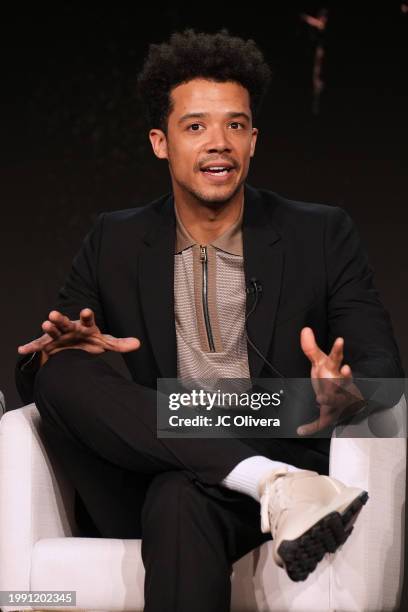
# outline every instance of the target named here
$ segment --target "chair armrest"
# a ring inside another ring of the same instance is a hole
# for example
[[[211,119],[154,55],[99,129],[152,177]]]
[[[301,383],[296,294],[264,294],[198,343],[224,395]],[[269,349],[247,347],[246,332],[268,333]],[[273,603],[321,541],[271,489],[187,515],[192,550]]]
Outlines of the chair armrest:
[[[14,590],[29,589],[32,549],[35,543],[42,538],[52,538],[76,535],[74,512],[74,488],[64,476],[56,460],[45,447],[39,428],[41,417],[34,403],[21,408],[7,412],[0,418],[0,590]]]
[[[330,598],[333,609],[352,611],[396,610],[399,606],[403,581],[404,563],[406,464],[407,441],[405,437],[376,438],[372,437],[350,438],[333,436],[331,441],[330,460],[330,475],[349,485],[363,488],[368,491],[369,499],[363,509],[354,527],[355,533],[345,542],[343,552],[334,556],[331,563]],[[394,415],[405,431],[406,407],[404,395],[398,404],[389,410],[394,411]],[[355,430],[350,429],[348,435],[355,435]],[[342,430],[341,436],[347,435],[346,431]]]

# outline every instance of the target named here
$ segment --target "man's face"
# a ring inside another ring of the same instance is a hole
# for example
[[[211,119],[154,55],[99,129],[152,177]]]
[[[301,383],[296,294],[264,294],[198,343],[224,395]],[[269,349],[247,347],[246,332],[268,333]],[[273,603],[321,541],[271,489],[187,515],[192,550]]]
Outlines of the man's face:
[[[150,130],[149,136],[155,153],[160,159],[168,159],[169,167],[175,196],[192,195],[200,202],[225,202],[232,198],[242,186],[248,174],[250,159],[254,154],[258,130],[252,127],[249,93],[244,87],[235,82],[219,83],[200,78],[189,81],[174,88],[171,93],[173,105],[168,120],[167,136],[159,129]],[[210,166],[218,167],[225,166],[229,169],[221,172],[204,170]]]

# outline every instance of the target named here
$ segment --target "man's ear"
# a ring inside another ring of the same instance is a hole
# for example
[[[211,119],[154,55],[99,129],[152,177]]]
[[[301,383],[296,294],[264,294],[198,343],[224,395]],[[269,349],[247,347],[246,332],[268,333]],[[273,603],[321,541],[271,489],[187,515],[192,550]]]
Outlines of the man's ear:
[[[168,159],[167,139],[165,134],[162,130],[158,129],[151,129],[149,132],[149,138],[155,155],[160,159]]]
[[[252,136],[250,150],[250,157],[253,157],[255,153],[256,141],[257,141],[258,129],[256,128],[252,128]]]

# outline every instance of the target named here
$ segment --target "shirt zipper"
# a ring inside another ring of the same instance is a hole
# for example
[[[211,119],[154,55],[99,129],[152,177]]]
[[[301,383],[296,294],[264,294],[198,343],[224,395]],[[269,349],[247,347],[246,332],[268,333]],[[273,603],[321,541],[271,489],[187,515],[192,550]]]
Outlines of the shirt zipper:
[[[208,343],[210,348],[210,352],[215,352],[215,349],[212,331],[210,322],[208,306],[208,271],[207,264],[208,266],[207,253],[207,247],[200,245],[200,259],[202,263],[202,268],[203,272],[202,277],[202,300],[204,316],[207,334]]]

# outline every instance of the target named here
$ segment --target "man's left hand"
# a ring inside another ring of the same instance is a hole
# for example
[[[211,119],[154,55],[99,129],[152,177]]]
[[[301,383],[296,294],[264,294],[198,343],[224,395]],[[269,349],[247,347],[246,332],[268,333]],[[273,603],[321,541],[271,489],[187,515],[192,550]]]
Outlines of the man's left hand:
[[[320,410],[320,417],[311,423],[304,424],[297,429],[298,435],[310,435],[322,430],[360,411],[365,404],[365,400],[357,387],[353,382],[352,372],[350,366],[342,363],[343,359],[344,339],[339,336],[334,342],[331,350],[328,355],[321,350],[316,342],[312,328],[306,327],[301,330],[300,339],[302,350],[311,362],[311,377],[312,385],[316,394],[316,400]]]

